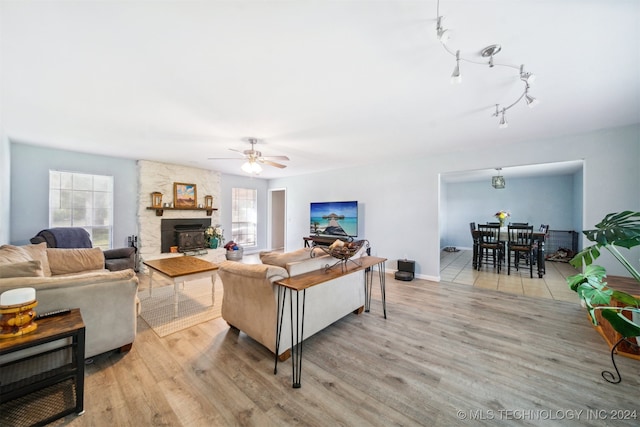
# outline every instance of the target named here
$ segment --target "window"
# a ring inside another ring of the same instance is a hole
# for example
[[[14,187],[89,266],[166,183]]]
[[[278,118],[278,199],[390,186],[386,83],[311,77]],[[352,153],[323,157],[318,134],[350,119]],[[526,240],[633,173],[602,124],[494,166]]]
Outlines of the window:
[[[82,227],[89,232],[94,247],[99,247],[103,249],[110,249],[112,245],[113,211],[113,176],[94,175],[50,170],[49,175],[49,227]]]
[[[257,246],[257,189],[232,188],[232,240],[242,246]]]

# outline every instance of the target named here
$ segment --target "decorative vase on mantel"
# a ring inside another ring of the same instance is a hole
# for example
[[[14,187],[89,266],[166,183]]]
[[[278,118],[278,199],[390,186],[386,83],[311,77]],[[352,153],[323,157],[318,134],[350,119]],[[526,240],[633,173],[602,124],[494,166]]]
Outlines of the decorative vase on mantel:
[[[212,249],[217,249],[219,243],[219,239],[217,238],[211,238],[209,241],[209,247]]]

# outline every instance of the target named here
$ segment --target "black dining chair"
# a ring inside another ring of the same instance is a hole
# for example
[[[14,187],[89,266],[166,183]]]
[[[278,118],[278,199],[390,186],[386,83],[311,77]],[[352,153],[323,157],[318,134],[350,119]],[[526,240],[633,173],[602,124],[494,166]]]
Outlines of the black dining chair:
[[[470,230],[472,238],[473,244],[473,252],[472,257],[473,255],[472,264],[474,269],[478,268],[477,267],[477,260],[479,252],[479,242],[480,244],[478,231],[476,229],[476,223],[474,222],[470,222]]]
[[[513,259],[517,271],[519,267],[521,255],[525,255],[530,271],[530,277],[533,278],[533,226],[524,226],[508,225],[508,231],[507,254],[507,261],[508,275],[510,275],[511,262],[513,253]]]
[[[481,269],[483,259],[488,262],[491,257],[495,269],[496,265],[499,274],[504,253],[504,243],[500,237],[500,225],[492,225],[488,224],[484,225],[478,225],[479,245],[479,252],[478,256],[477,269]]]

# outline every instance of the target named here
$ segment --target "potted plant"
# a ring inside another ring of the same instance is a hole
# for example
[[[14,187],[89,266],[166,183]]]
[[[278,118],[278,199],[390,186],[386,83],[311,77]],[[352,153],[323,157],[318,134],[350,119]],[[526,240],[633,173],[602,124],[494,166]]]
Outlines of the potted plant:
[[[618,213],[610,213],[592,230],[586,230],[582,232],[594,244],[577,253],[570,263],[579,270],[584,266],[583,272],[566,278],[570,288],[578,293],[581,302],[587,310],[591,321],[608,341],[608,337],[616,336],[614,342],[610,341],[612,361],[617,374],[617,379],[611,372],[603,371],[602,375],[608,382],[618,383],[621,379],[613,357],[619,346],[624,346],[626,355],[637,355],[640,360],[640,348],[636,337],[640,337],[640,299],[628,293],[611,288],[605,280],[606,276],[606,268],[592,263],[599,257],[603,248],[612,254],[625,268],[631,275],[638,285],[638,293],[640,293],[640,274],[623,255],[618,248],[629,249],[640,245],[640,212],[625,211]]]
[[[211,226],[207,227],[204,232],[206,241],[210,249],[216,249],[220,245],[224,243],[223,230],[219,224],[213,227]]]

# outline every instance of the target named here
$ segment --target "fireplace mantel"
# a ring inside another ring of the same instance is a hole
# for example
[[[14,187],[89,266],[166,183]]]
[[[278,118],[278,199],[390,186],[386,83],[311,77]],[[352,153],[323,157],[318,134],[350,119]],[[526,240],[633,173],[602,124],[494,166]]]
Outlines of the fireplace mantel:
[[[164,210],[197,211],[206,211],[206,216],[211,216],[213,212],[219,210],[216,208],[194,208],[174,207],[148,207],[145,209],[152,210],[156,210],[156,216],[163,216]]]

